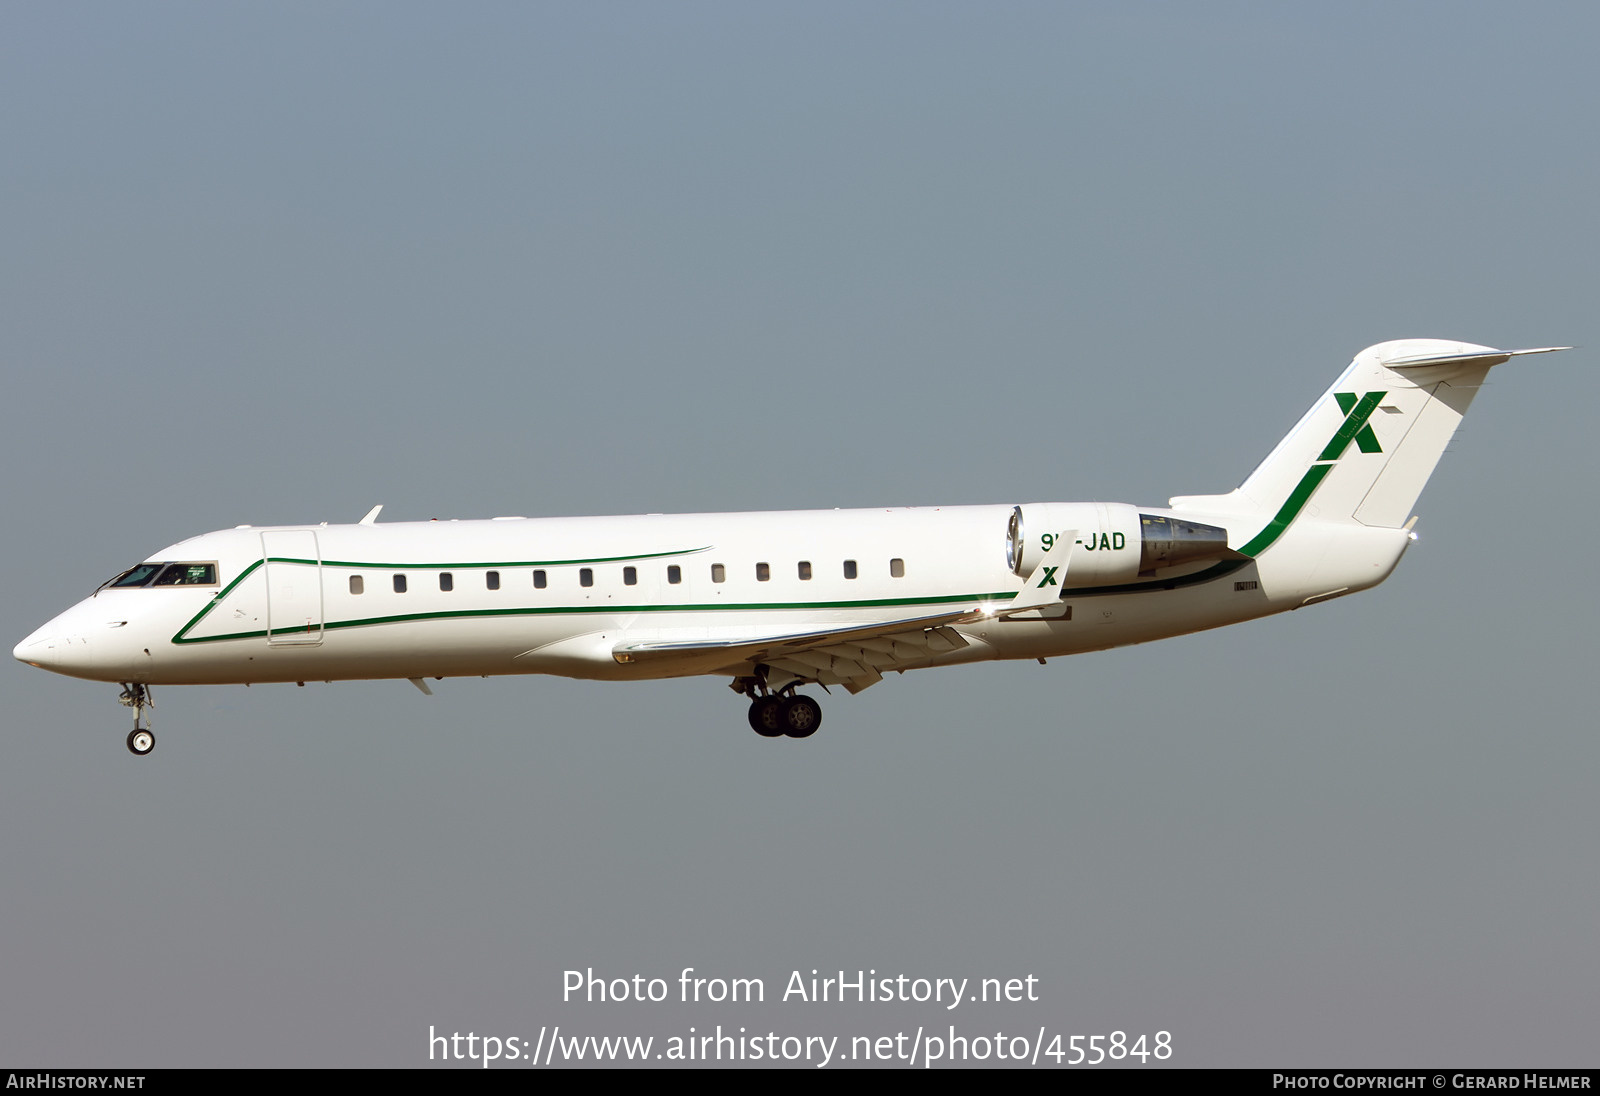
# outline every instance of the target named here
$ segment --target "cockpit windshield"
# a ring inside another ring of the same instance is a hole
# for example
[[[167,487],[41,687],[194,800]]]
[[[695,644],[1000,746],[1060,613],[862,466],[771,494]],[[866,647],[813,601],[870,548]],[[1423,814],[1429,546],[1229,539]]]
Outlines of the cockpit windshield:
[[[163,564],[153,564],[146,563],[137,566],[125,572],[106,583],[104,588],[118,588],[143,586],[158,572],[162,569]]]
[[[130,588],[152,586],[215,585],[217,581],[217,565],[211,562],[199,563],[143,563],[122,573],[100,588]]]

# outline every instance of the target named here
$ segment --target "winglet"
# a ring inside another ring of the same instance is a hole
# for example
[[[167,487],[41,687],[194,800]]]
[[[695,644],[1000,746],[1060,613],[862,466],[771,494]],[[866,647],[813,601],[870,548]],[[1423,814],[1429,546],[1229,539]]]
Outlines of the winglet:
[[[370,526],[376,524],[376,520],[380,512],[383,508],[383,504],[379,504],[375,506],[362,518],[358,524]]]
[[[1482,371],[1505,362],[1513,357],[1562,351],[1573,347],[1550,347],[1515,350],[1500,350],[1492,347],[1442,340],[1423,339],[1419,340],[1398,340],[1369,348],[1378,364],[1419,387],[1426,387],[1442,382],[1454,384],[1463,377],[1477,377],[1476,383],[1481,383]]]
[[[1060,599],[1063,587],[1059,575],[1065,575],[1070,565],[1070,558],[1077,544],[1077,530],[1069,530],[1058,533],[1052,546],[1041,558],[1040,562],[1025,582],[1022,591],[996,615],[1005,616],[1055,605]]]

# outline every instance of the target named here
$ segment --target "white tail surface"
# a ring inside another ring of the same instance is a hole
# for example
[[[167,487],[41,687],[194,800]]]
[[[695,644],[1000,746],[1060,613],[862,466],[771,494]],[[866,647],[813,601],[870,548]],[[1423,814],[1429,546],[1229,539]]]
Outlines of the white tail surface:
[[[1445,340],[1420,339],[1385,342],[1364,350],[1237,490],[1225,495],[1172,498],[1173,509],[1200,509],[1262,516],[1263,525],[1242,528],[1249,540],[1234,547],[1252,557],[1267,549],[1299,517],[1352,522],[1383,528],[1401,528],[1490,368],[1515,356],[1569,348],[1562,347],[1509,351]]]

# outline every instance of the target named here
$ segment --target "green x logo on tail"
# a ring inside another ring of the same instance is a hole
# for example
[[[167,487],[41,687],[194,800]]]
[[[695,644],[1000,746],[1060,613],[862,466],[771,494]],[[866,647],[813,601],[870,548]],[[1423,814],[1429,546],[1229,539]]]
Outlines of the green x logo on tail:
[[[1335,392],[1335,398],[1342,412],[1346,414],[1346,429],[1355,426],[1354,439],[1362,453],[1382,453],[1381,447],[1368,421],[1373,411],[1387,392],[1368,393],[1360,399],[1353,393]],[[1333,441],[1339,444],[1340,452],[1348,445],[1349,435],[1342,428]],[[1363,406],[1357,423],[1356,413],[1358,406]],[[1323,459],[1337,459],[1337,453],[1332,458],[1324,455]]]

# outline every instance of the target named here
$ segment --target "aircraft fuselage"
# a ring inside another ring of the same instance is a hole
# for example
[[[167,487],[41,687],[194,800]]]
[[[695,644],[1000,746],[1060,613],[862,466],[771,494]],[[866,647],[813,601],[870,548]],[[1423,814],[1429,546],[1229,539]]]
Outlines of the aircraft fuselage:
[[[72,676],[120,683],[137,716],[129,748],[146,754],[154,740],[140,720],[151,686],[405,677],[427,692],[426,678],[542,673],[611,681],[722,674],[751,701],[749,722],[760,734],[807,737],[820,722],[820,707],[795,688],[814,683],[858,692],[896,671],[993,659],[1048,658],[1150,641],[1265,616],[1366,589],[1386,579],[1412,539],[1413,505],[1491,367],[1525,353],[1439,340],[1399,340],[1363,350],[1239,488],[1225,494],[1176,497],[1165,507],[1080,503],[376,523],[377,510],[356,525],[240,526],[175,543],[30,634],[13,652],[20,661]]]

